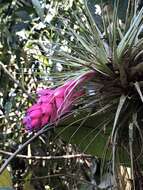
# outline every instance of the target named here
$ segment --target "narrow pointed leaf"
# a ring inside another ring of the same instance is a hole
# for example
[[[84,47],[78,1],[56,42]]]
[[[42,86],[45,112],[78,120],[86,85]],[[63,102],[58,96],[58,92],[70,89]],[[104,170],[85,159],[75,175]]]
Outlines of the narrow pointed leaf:
[[[115,132],[117,123],[120,115],[121,109],[122,109],[126,99],[126,96],[124,95],[123,94],[120,98],[119,102],[115,116],[114,123],[113,122],[113,127],[111,137],[111,141],[113,141],[113,137]]]

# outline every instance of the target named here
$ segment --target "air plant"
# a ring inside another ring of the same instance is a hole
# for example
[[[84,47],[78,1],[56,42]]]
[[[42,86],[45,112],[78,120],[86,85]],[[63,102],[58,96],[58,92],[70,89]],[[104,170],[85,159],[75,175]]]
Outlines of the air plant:
[[[101,14],[102,21],[100,29],[96,22],[96,21],[90,11],[88,5],[88,1],[84,1],[85,8],[84,11],[80,9],[72,12],[72,16],[76,19],[75,25],[79,28],[76,31],[71,28],[68,21],[66,33],[72,38],[67,38],[67,34],[64,39],[68,41],[68,46],[71,50],[70,53],[61,50],[55,51],[54,55],[51,57],[53,60],[60,61],[64,64],[76,67],[78,65],[81,69],[86,68],[95,71],[94,84],[95,94],[92,98],[96,112],[93,112],[90,116],[95,117],[102,116],[101,123],[106,126],[106,129],[110,129],[111,132],[108,139],[108,145],[112,147],[112,154],[111,158],[113,175],[115,178],[116,183],[114,185],[120,181],[118,174],[118,166],[126,160],[121,159],[122,155],[118,152],[124,152],[128,164],[131,168],[131,179],[135,189],[139,183],[139,188],[141,188],[140,181],[142,178],[142,168],[143,132],[142,128],[143,120],[142,114],[143,108],[143,49],[142,51],[143,43],[142,33],[143,29],[143,7],[139,11],[137,1],[129,1],[125,20],[123,21],[118,18],[118,1],[115,1],[113,12],[109,14],[108,9],[104,10]],[[91,98],[89,98],[89,103],[90,105]],[[108,118],[108,124],[107,121],[107,116]]]

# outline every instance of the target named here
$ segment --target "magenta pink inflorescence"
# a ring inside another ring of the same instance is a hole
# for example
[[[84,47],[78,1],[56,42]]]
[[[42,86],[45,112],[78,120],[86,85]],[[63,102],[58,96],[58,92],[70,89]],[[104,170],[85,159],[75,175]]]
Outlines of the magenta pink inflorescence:
[[[91,79],[96,74],[93,72],[88,72],[76,79],[65,82],[65,84],[55,89],[44,89],[37,92],[38,98],[36,103],[29,108],[28,109],[24,118],[23,119],[23,124],[24,124],[27,131],[31,131],[40,129],[41,128],[45,125],[49,123],[53,123],[54,122],[64,114],[70,111],[73,105],[79,97],[80,97],[84,94],[84,90],[80,85],[87,81]]]

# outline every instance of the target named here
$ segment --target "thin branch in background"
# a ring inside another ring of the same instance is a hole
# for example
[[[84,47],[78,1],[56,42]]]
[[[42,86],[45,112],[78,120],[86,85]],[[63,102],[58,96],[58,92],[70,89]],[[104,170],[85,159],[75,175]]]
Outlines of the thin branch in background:
[[[92,155],[84,154],[75,154],[69,155],[55,156],[30,156],[21,154],[17,154],[16,157],[27,159],[38,160],[50,160],[65,159],[69,159],[80,158],[84,157],[85,158],[90,158],[94,157]],[[10,156],[14,154],[11,152],[6,151],[2,150],[0,150],[0,153],[7,155],[11,155]]]
[[[49,124],[51,125],[46,126],[40,130],[33,136],[23,144],[20,146],[19,147],[8,159],[4,162],[0,169],[0,174],[3,172],[8,165],[18,153],[22,151],[25,147],[39,136],[48,130],[53,129],[54,128],[54,124]]]
[[[20,146],[19,147],[15,152],[11,154],[9,158],[4,162],[0,169],[0,174],[3,172],[8,165],[16,156],[20,152],[29,144],[38,137],[47,131],[55,128],[55,124],[57,126],[58,124],[56,120],[55,122],[48,125],[47,125],[40,130],[33,136],[23,144]],[[73,114],[74,113],[70,113],[68,114],[65,116],[64,116],[60,118],[64,121],[64,119],[68,118],[69,116]]]

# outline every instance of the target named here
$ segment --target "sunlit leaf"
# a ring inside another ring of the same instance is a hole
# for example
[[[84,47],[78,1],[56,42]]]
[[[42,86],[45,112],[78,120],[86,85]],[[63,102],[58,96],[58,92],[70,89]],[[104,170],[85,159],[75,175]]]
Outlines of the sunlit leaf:
[[[1,190],[3,188],[7,189],[6,188],[8,189],[6,190],[11,189],[12,189],[12,181],[10,173],[6,168],[4,171],[0,176],[0,186]]]

